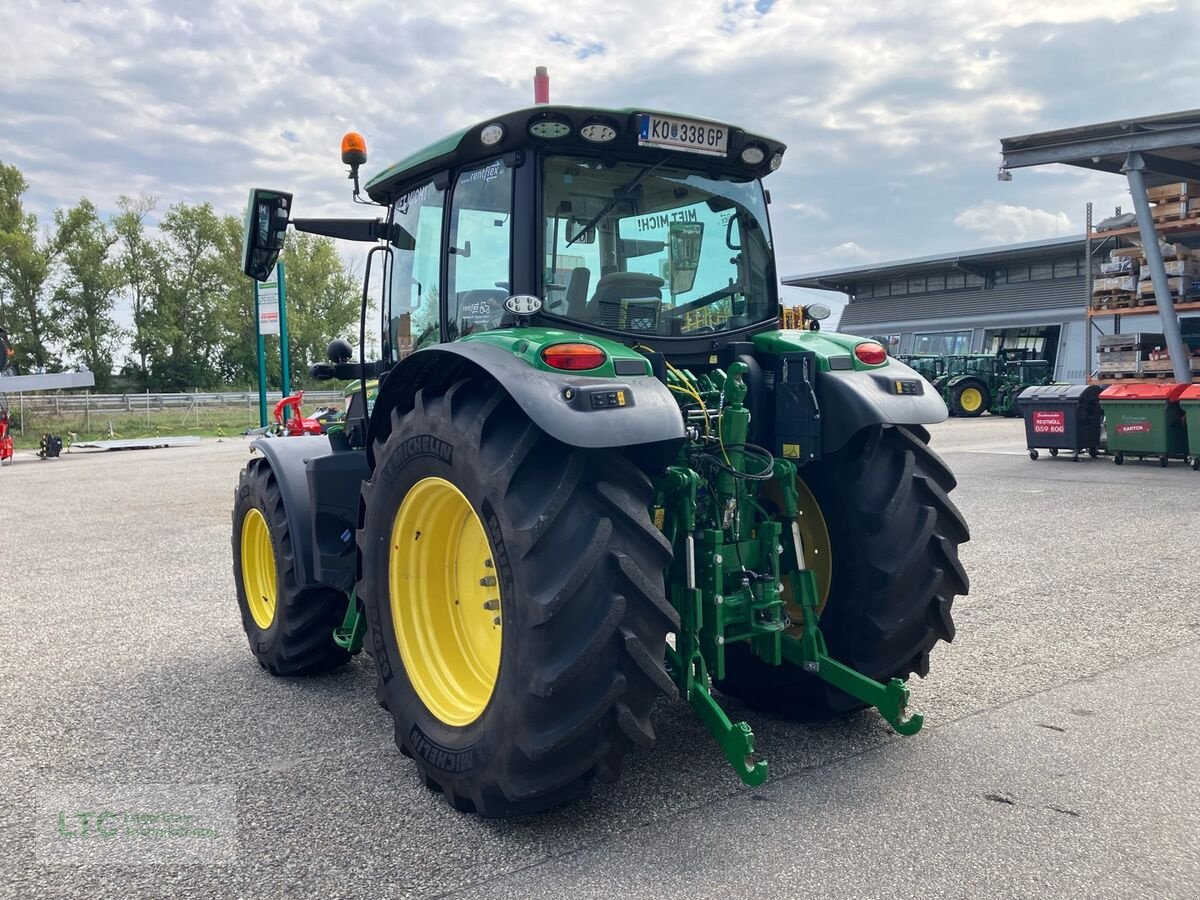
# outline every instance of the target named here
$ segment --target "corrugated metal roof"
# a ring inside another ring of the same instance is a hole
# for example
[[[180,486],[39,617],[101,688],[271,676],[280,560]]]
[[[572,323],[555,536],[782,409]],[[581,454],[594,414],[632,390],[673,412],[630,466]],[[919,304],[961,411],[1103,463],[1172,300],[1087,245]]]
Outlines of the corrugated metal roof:
[[[1002,285],[986,290],[980,288],[908,297],[890,297],[859,300],[845,306],[838,326],[839,330],[853,332],[853,328],[865,324],[946,318],[961,318],[966,315],[981,316],[1085,305],[1085,277],[1081,277],[1041,280]]]
[[[872,263],[840,269],[825,270],[813,273],[783,277],[782,282],[786,285],[828,290],[839,290],[839,285],[851,284],[887,275],[914,274],[918,272],[953,268],[956,262],[976,264],[1001,261],[1015,257],[1040,257],[1057,255],[1064,249],[1076,249],[1082,255],[1085,236],[1081,234],[1050,239],[993,246],[913,258]]]

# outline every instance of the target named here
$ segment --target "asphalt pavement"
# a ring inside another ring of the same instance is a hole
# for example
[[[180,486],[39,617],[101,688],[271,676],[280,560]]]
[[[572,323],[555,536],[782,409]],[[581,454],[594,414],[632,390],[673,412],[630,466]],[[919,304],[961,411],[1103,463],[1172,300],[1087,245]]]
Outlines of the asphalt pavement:
[[[241,438],[167,450],[73,454],[45,463],[23,453],[0,474],[0,625],[9,638],[0,666],[0,896],[177,897],[952,897],[979,896],[1195,897],[1200,893],[1200,685],[1200,581],[1195,564],[1200,476],[1184,466],[1026,457],[1019,421],[984,418],[935,426],[934,442],[960,478],[955,498],[973,530],[963,553],[973,592],[956,603],[957,639],[934,653],[930,676],[912,687],[927,727],[914,738],[898,738],[870,711],[833,723],[800,725],[727,705],[752,724],[773,776],[761,789],[743,788],[702,726],[679,701],[659,703],[658,746],[630,757],[621,780],[564,809],[520,820],[488,821],[456,813],[422,786],[392,742],[391,718],[374,703],[372,662],[364,655],[333,676],[295,680],[272,679],[250,657],[233,600],[229,532],[233,485],[249,450]],[[77,823],[98,790],[141,790],[148,810],[214,816],[222,841],[178,834],[154,860],[131,852],[123,835],[91,841]]]

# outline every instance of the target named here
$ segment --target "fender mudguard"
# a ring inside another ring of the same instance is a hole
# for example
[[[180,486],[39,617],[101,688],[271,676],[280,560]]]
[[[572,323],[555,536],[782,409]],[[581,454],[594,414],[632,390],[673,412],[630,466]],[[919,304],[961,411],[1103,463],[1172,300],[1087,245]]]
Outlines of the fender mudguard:
[[[332,453],[328,437],[323,435],[261,438],[251,444],[252,450],[259,452],[271,467],[282,496],[292,544],[296,579],[300,587],[310,587],[319,584],[315,572],[312,527],[312,508],[307,475],[307,464],[310,459]]]
[[[988,389],[986,382],[979,376],[969,373],[964,373],[950,378],[944,383],[943,389],[948,392],[952,390],[961,384],[969,382],[975,383],[986,390]]]
[[[367,449],[372,469],[374,445],[390,434],[392,410],[406,412],[413,408],[416,392],[427,385],[446,386],[470,373],[489,375],[509,394],[531,421],[547,434],[567,445],[588,449],[619,447],[682,440],[685,435],[680,408],[665,385],[652,375],[597,377],[536,369],[504,348],[482,342],[469,341],[432,346],[412,353],[391,370],[381,382],[368,427]],[[623,406],[594,399],[596,394],[614,395],[623,390]]]
[[[834,452],[844,446],[853,434],[865,427],[878,424],[923,425],[945,421],[949,414],[944,400],[920,374],[905,364],[890,359],[886,365],[870,370],[837,370],[820,373],[816,380],[816,389],[823,423],[822,444],[824,453]],[[898,382],[916,382],[921,390],[920,394],[902,394],[897,391]]]

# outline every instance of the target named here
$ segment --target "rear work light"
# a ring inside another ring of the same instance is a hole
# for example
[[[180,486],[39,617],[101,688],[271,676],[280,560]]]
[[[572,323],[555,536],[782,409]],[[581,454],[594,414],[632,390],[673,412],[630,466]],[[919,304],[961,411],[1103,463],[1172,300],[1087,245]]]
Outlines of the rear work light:
[[[605,352],[597,346],[581,343],[562,343],[549,346],[542,350],[541,358],[550,367],[561,370],[578,371],[595,369],[603,364],[607,358]]]
[[[878,365],[884,363],[887,358],[887,351],[880,343],[868,341],[860,343],[855,346],[854,351],[855,355],[862,363],[870,365]]]

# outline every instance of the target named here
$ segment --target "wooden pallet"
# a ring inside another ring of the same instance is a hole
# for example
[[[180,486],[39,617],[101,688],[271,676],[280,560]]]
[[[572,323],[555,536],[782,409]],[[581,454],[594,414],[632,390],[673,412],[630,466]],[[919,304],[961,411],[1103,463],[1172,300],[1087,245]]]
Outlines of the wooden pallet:
[[[1165,372],[1128,371],[1124,372],[1103,371],[1102,374],[1105,378],[1110,379],[1124,380],[1128,379],[1145,380],[1156,380],[1173,379],[1173,373],[1169,371]]]
[[[1173,362],[1168,358],[1152,359],[1145,360],[1142,364],[1142,371],[1147,374],[1156,374],[1162,372],[1169,373],[1173,373]],[[1189,359],[1189,367],[1191,372],[1195,375],[1200,374],[1200,359]]]
[[[1147,193],[1149,201],[1157,203],[1161,202],[1184,201],[1200,197],[1200,183],[1183,181],[1185,182],[1174,182],[1159,186],[1147,188]]]
[[[1190,200],[1186,200],[1160,204],[1151,208],[1151,214],[1154,222],[1189,222],[1193,221],[1200,222],[1200,205],[1194,197]]]
[[[1132,308],[1139,305],[1138,297],[1131,293],[1126,292],[1111,294],[1095,294],[1092,299],[1092,309],[1112,310]]]

